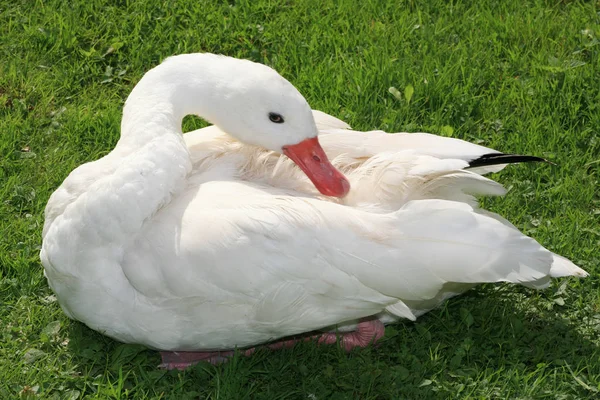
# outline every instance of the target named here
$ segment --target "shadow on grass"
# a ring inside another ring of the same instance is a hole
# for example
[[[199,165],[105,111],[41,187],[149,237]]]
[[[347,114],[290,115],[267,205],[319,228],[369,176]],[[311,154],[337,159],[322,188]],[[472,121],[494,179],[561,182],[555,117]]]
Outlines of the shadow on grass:
[[[588,398],[597,392],[597,379],[600,374],[600,356],[597,345],[588,339],[582,321],[590,314],[580,311],[577,322],[563,318],[561,302],[524,289],[490,285],[473,291],[420,318],[416,323],[406,322],[388,326],[384,340],[376,347],[356,350],[347,355],[339,347],[302,343],[291,349],[275,351],[261,350],[250,357],[236,356],[226,364],[218,366],[201,364],[182,372],[157,370],[160,359],[157,353],[141,346],[120,344],[93,332],[80,324],[73,324],[70,333],[70,350],[81,374],[95,377],[95,383],[85,390],[107,396],[112,394],[104,391],[126,391],[135,398],[164,394],[169,398],[202,398],[209,396],[224,398],[384,398],[451,398],[478,396],[491,397],[529,397],[565,395]],[[555,388],[557,375],[573,384]]]
[[[576,320],[564,318],[568,315],[573,318],[572,310],[558,306],[563,302],[543,297],[551,293],[545,292],[539,296],[524,288],[490,287],[473,291],[468,295],[452,300],[441,309],[429,314],[411,326],[407,324],[395,328],[397,335],[386,343],[384,350],[391,355],[389,361],[405,368],[409,370],[408,382],[440,394],[456,396],[460,392],[488,397],[509,396],[523,397],[560,394],[554,386],[556,375],[563,375],[563,379],[573,383],[568,389],[568,394],[586,398],[597,393],[600,355],[597,344],[592,341],[597,335],[586,331],[589,327],[582,321],[589,315],[582,311]],[[591,376],[596,383],[588,383]]]

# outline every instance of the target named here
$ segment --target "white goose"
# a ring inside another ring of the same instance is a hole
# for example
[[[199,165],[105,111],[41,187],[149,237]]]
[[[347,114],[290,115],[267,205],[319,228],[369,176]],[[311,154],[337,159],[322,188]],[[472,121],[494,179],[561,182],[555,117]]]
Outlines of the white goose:
[[[552,277],[587,274],[566,259],[550,252],[498,216],[478,209],[471,195],[503,194],[502,186],[466,168],[506,162],[525,160],[461,141],[424,134],[355,133],[341,121],[320,112],[312,112],[303,96],[287,81],[265,65],[209,54],[191,54],[172,57],[147,73],[134,88],[125,105],[120,140],[111,154],[75,169],[48,200],[41,258],[48,280],[66,314],[119,341],[142,344],[163,351],[163,366],[178,369],[201,360],[217,362],[235,348],[246,348],[288,336],[336,327],[346,331],[359,328],[339,338],[347,349],[366,345],[382,336],[382,324],[402,318],[412,319],[477,283],[505,281],[542,289]],[[197,114],[216,125],[182,136],[181,122],[185,114]],[[322,135],[320,139],[335,164],[345,172],[353,187],[329,162],[318,142],[315,117]],[[335,333],[320,334],[320,342],[335,343]],[[289,345],[289,340],[270,347]]]

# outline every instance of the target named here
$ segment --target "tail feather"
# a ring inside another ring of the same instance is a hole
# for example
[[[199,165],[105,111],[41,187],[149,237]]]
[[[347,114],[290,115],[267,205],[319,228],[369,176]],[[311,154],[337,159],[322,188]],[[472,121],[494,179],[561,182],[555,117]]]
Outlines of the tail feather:
[[[553,262],[550,269],[550,276],[555,278],[568,276],[587,277],[589,274],[585,271],[577,266],[566,258],[556,254],[553,254]]]

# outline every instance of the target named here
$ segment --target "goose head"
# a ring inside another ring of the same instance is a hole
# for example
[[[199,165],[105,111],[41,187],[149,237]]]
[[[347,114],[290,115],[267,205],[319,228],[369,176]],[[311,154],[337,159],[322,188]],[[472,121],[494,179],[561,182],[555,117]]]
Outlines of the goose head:
[[[329,161],[318,140],[318,132],[311,109],[307,101],[293,85],[270,67],[246,60],[214,55],[207,59],[205,54],[202,73],[195,74],[202,80],[202,90],[196,91],[203,97],[202,108],[206,113],[192,112],[205,118],[232,136],[244,143],[258,146],[287,156],[299,166],[322,194],[330,196],[344,197],[351,187],[348,181]]]

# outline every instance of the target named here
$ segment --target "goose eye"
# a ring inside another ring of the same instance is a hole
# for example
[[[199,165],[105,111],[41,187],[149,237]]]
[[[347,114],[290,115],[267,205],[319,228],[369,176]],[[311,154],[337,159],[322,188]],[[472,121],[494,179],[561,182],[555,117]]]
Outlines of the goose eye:
[[[278,123],[283,123],[284,121],[283,117],[279,114],[270,112],[272,113],[269,113],[269,118],[271,122]]]

